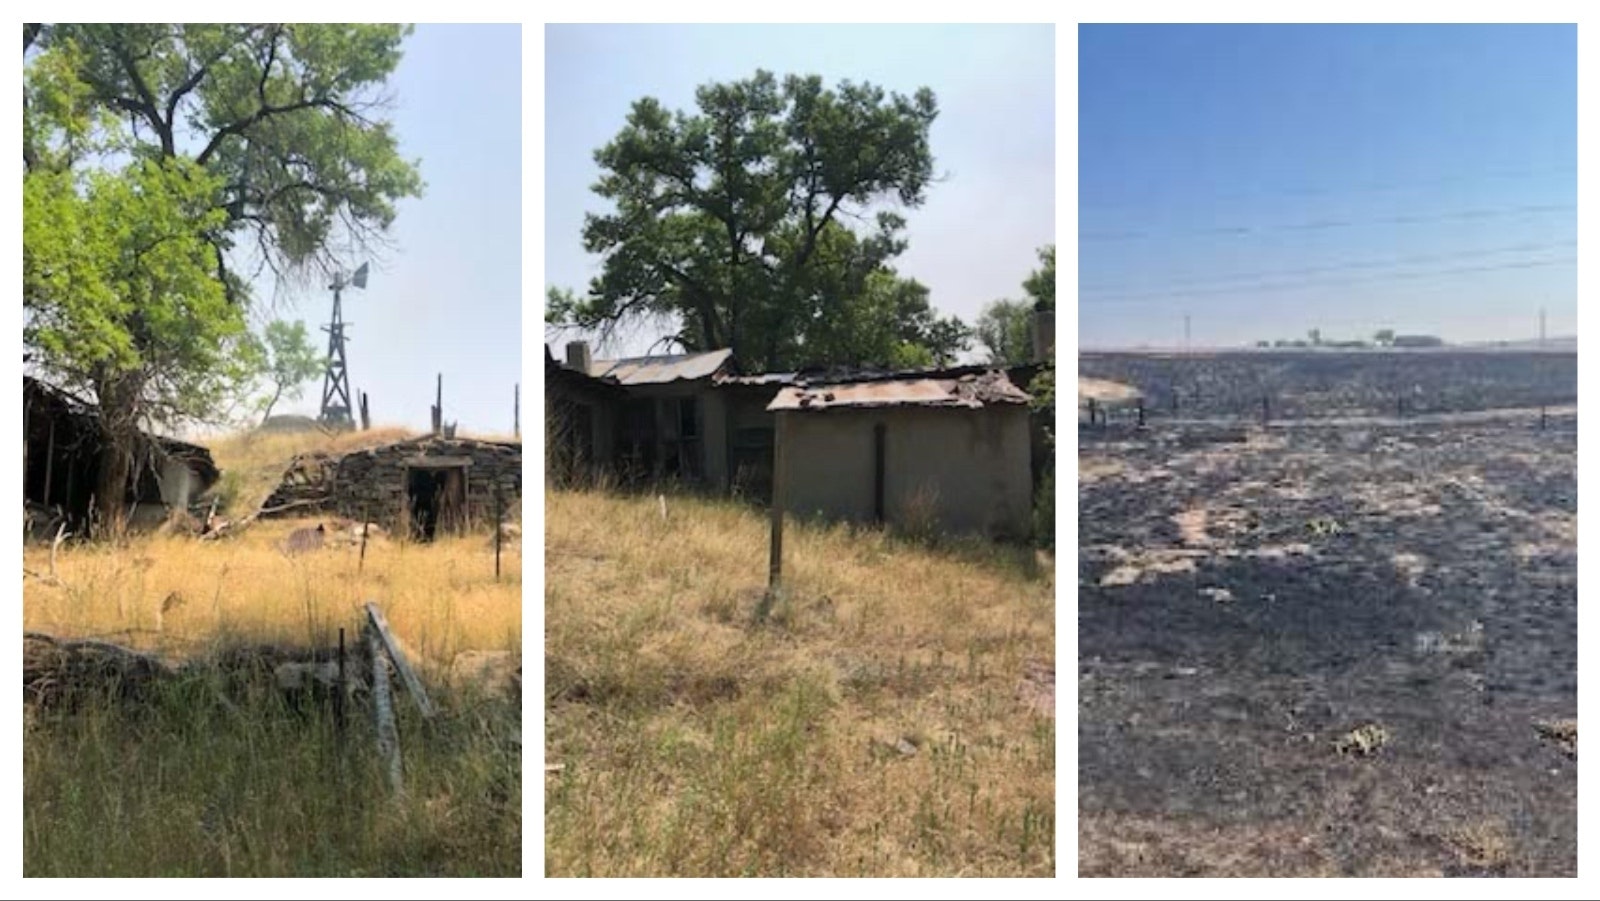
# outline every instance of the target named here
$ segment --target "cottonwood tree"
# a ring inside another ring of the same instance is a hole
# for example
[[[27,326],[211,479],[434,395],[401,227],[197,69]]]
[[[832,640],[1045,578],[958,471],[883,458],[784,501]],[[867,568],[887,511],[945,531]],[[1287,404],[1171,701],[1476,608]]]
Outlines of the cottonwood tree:
[[[1037,251],[1041,264],[1040,268],[1031,273],[1023,283],[1024,291],[1032,300],[1036,309],[1046,309],[1053,310],[1055,306],[1055,274],[1056,251],[1055,244],[1050,244]]]
[[[983,308],[974,326],[974,331],[978,341],[988,351],[989,363],[1002,365],[1022,364],[1030,362],[1032,354],[1033,304],[1025,301],[1000,299],[990,303]]]
[[[139,427],[215,417],[224,397],[246,389],[266,359],[245,325],[252,300],[242,258],[280,278],[311,277],[381,243],[394,218],[396,201],[422,192],[417,165],[402,158],[390,123],[383,119],[385,81],[397,66],[409,27],[385,25],[33,25],[24,25],[24,339],[35,364],[68,387],[90,390],[99,404],[103,447],[96,494],[101,522],[119,533]]]
[[[905,248],[905,219],[888,207],[918,208],[935,176],[928,132],[938,113],[934,95],[926,87],[909,96],[847,81],[828,89],[818,76],[778,78],[760,70],[751,79],[700,87],[694,112],[670,111],[652,97],[635,102],[620,133],[594,155],[603,173],[593,190],[610,204],[609,212],[587,215],[582,235],[588,252],[604,255],[602,270],[582,297],[557,287],[548,292],[547,322],[609,332],[618,323],[660,316],[678,324],[673,340],[689,351],[730,347],[747,366],[764,369],[831,363],[903,365],[952,359],[968,342],[960,321],[933,314],[925,287],[899,276],[890,264]]]
[[[1034,311],[1054,309],[1055,297],[1055,246],[1049,245],[1037,251],[1042,267],[1030,273],[1022,284],[1027,300],[1001,299],[988,304],[981,312],[973,329],[978,341],[987,350],[990,364],[1019,365],[1033,361],[1033,331],[1035,327]]]
[[[264,400],[262,408],[262,425],[268,421],[276,404],[285,397],[293,401],[303,395],[304,384],[322,372],[325,362],[322,356],[310,342],[304,321],[274,320],[264,328],[263,342],[266,355],[265,370],[270,392]]]

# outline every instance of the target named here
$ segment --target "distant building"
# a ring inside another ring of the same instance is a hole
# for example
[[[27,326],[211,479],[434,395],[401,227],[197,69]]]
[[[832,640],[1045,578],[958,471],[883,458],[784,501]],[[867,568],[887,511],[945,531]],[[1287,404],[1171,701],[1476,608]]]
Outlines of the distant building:
[[[1392,341],[1392,347],[1412,348],[1442,347],[1445,343],[1440,337],[1429,335],[1396,335]]]

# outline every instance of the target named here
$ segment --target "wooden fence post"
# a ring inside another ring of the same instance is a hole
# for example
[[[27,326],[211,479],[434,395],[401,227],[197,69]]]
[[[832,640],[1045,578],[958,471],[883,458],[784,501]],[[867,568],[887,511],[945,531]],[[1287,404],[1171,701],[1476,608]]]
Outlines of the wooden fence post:
[[[385,762],[392,790],[397,798],[404,795],[398,731],[395,723],[391,689],[388,676],[388,664],[383,644],[375,627],[369,623],[365,631],[367,649],[371,663],[374,718],[378,753]]]
[[[786,501],[786,435],[789,411],[776,411],[775,419],[773,481],[771,509],[771,530],[769,564],[769,596],[779,588],[782,577],[782,554],[784,510]]]
[[[501,575],[501,556],[503,529],[503,498],[500,486],[497,482],[495,489],[495,536],[494,540],[495,554],[495,581],[499,583]]]
[[[438,373],[437,377],[436,390],[436,403],[430,406],[432,434],[438,438],[442,433],[443,425],[442,402],[442,373]]]
[[[338,633],[338,679],[334,701],[335,723],[338,736],[342,745],[346,730],[346,699],[349,688],[347,665],[346,640],[345,629],[340,627]]]

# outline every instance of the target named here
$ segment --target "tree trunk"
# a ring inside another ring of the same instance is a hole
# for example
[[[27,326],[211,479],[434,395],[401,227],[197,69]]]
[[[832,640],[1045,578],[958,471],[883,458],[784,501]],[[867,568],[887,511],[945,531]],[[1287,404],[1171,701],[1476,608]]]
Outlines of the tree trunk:
[[[126,505],[133,450],[131,439],[125,435],[118,435],[103,429],[99,471],[95,492],[98,520],[97,538],[117,538],[125,534],[127,523]]]
[[[101,449],[99,470],[94,494],[98,521],[97,538],[117,539],[124,535],[127,527],[129,484],[139,433],[137,422],[140,385],[135,376],[97,378],[95,385],[98,402]]]
[[[261,425],[265,427],[277,402],[281,399],[283,392],[283,387],[280,385],[265,407]]]

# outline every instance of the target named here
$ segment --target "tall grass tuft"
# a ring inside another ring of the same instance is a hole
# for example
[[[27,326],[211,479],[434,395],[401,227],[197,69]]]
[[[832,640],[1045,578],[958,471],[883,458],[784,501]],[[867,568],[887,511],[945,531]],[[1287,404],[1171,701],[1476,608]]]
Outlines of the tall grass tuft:
[[[521,652],[521,568],[515,544],[502,558],[502,579],[495,581],[493,549],[487,535],[463,535],[424,545],[374,540],[360,565],[356,548],[344,546],[287,558],[277,547],[289,531],[308,522],[260,521],[234,538],[208,543],[178,536],[133,538],[116,546],[67,544],[59,553],[54,578],[24,581],[24,629],[61,637],[106,640],[191,666],[136,703],[108,698],[68,711],[38,711],[24,737],[24,872],[30,876],[515,876],[521,872],[520,702],[445,681],[455,655],[468,650]],[[355,657],[363,601],[379,604],[411,661],[419,667],[441,714],[425,728],[403,694],[399,705],[406,792],[396,800],[384,780],[363,705],[353,705],[341,734],[326,703],[291,702],[269,685],[238,696],[207,663],[226,649],[268,644],[285,650],[336,646],[340,626]],[[46,573],[50,548],[32,545],[23,551],[27,570]]]
[[[553,489],[546,494],[546,663],[547,743],[545,871],[549,876],[1047,876],[1054,873],[1054,719],[1038,715],[1017,697],[1026,660],[1053,658],[1054,589],[1031,550],[946,541],[934,546],[878,529],[794,523],[786,530],[783,591],[766,593],[768,520],[743,504],[673,495],[663,522],[656,498]]]

